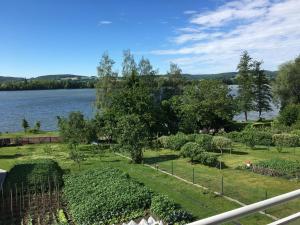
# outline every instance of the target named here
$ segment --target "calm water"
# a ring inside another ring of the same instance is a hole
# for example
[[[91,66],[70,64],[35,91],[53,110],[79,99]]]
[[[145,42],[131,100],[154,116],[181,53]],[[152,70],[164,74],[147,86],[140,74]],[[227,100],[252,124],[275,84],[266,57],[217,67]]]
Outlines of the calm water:
[[[29,91],[0,91],[0,132],[13,132],[22,130],[21,121],[25,117],[29,122],[32,127],[36,121],[41,121],[43,131],[44,130],[53,130],[57,129],[57,121],[56,116],[67,116],[72,111],[80,111],[89,118],[93,116],[93,104],[95,100],[95,89],[69,89],[65,90],[51,90]],[[273,111],[262,114],[266,118],[270,118],[275,117],[278,113],[278,109],[273,105]],[[257,112],[249,112],[249,119],[257,119]],[[235,116],[235,120],[243,120],[244,118],[243,114]],[[236,94],[237,90],[237,86],[231,86],[232,94]]]
[[[67,116],[72,111],[80,111],[90,118],[93,114],[93,103],[95,100],[95,89],[66,89],[62,90],[46,90],[24,91],[0,91],[0,132],[10,132],[22,130],[21,121],[25,117],[29,122],[32,127],[36,121],[41,121],[41,129],[46,130],[55,130],[57,127],[57,121],[56,116]]]

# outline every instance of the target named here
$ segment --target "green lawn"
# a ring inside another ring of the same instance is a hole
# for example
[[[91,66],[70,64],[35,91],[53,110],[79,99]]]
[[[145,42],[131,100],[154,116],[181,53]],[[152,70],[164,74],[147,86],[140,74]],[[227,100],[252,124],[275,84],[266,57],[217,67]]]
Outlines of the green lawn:
[[[157,165],[162,169],[171,172],[173,162],[173,173],[190,181],[193,179],[193,167],[194,169],[194,182],[208,187],[212,190],[220,192],[221,190],[221,178],[223,175],[224,181],[224,186],[223,186],[225,195],[229,196],[247,204],[253,203],[265,199],[266,195],[270,197],[285,193],[289,191],[295,190],[300,188],[300,182],[295,180],[289,180],[282,178],[266,176],[242,170],[235,169],[238,166],[244,165],[246,161],[251,161],[253,162],[273,158],[296,159],[300,160],[300,148],[297,148],[295,156],[293,149],[284,149],[283,153],[278,153],[275,148],[271,148],[270,150],[260,147],[255,150],[251,150],[240,144],[236,144],[231,155],[228,153],[219,156],[219,160],[223,161],[227,167],[221,171],[217,168],[213,168],[197,164],[192,165],[187,159],[179,158],[178,153],[170,150],[152,151],[145,151],[145,162],[153,165]],[[278,217],[283,217],[299,211],[300,209],[300,200],[269,209],[268,212]]]
[[[12,138],[21,137],[19,138],[28,137],[55,137],[59,136],[58,132],[56,131],[41,131],[37,133],[22,132],[6,133],[2,133],[0,134],[0,138]]]
[[[185,183],[177,179],[159,172],[143,165],[137,165],[129,163],[129,161],[112,153],[105,153],[103,156],[90,154],[90,151],[86,150],[87,160],[82,163],[81,170],[92,168],[113,167],[118,168],[128,173],[134,178],[151,188],[153,191],[166,194],[185,209],[193,214],[198,219],[217,214],[238,207],[238,205],[211,193]],[[8,147],[0,148],[0,168],[8,170],[18,161],[30,159],[45,158],[52,158],[58,161],[62,167],[64,169],[68,172],[75,173],[79,171],[78,166],[68,159],[68,154],[65,145],[61,144],[51,144],[54,150],[51,155],[45,155],[43,149],[44,145],[29,145],[18,147]],[[240,221],[243,224],[266,224],[272,221],[265,216],[256,213],[255,215],[245,218]],[[187,162],[186,165],[190,165]]]

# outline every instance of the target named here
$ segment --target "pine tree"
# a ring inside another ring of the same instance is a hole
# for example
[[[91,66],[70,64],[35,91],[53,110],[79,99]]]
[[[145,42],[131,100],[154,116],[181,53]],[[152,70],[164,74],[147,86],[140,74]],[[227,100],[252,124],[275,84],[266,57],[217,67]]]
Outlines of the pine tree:
[[[29,129],[29,124],[27,120],[24,118],[23,118],[22,122],[22,126],[24,130],[24,132],[27,132],[28,127]]]
[[[243,112],[244,112],[246,122],[248,119],[248,112],[254,109],[254,105],[253,103],[254,97],[253,82],[253,78],[251,68],[252,70],[252,65],[251,60],[252,60],[247,51],[244,51],[242,55],[239,63],[237,67],[238,71],[237,81],[239,86],[238,93],[238,99],[239,109]]]
[[[261,68],[261,66],[262,62],[254,61],[253,64],[254,87],[254,95],[255,109],[259,114],[259,118],[261,118],[261,115],[263,111],[269,111],[272,109],[270,103],[272,99],[271,88],[269,84],[269,81],[266,76],[264,72]]]

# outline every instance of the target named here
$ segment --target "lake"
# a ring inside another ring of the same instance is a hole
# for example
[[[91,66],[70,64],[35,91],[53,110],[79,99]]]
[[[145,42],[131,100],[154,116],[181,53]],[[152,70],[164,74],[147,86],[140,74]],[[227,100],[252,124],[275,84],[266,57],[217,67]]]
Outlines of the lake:
[[[73,111],[80,111],[89,118],[90,118],[94,115],[93,104],[95,100],[96,89],[63,89],[61,90],[44,90],[22,91],[0,91],[0,132],[13,132],[22,130],[21,122],[23,118],[26,118],[32,127],[36,121],[41,121],[41,130],[57,130],[57,116],[66,116]],[[273,104],[273,111],[262,114],[266,118],[272,118],[278,115],[278,109]],[[258,113],[256,112],[249,112],[249,119],[257,119]],[[232,94],[235,95],[237,91],[237,86],[231,86]],[[243,114],[235,116],[235,119],[240,121],[244,119]]]

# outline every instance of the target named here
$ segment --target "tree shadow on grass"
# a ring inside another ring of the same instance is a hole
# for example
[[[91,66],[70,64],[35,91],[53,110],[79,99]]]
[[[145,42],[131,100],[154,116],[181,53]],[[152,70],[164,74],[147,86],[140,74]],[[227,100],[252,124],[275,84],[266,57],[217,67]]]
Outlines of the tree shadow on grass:
[[[230,152],[230,149],[225,149],[227,150],[223,150],[223,154],[224,153],[230,154],[231,153],[233,155],[246,155],[250,154],[247,152],[234,150],[234,149]]]
[[[17,153],[18,154],[8,155],[0,155],[0,159],[15,159],[23,156],[25,155],[21,154]]]
[[[173,160],[175,160],[179,158],[179,156],[174,154],[170,155],[162,155],[151,157],[146,158],[144,159],[144,163],[149,164],[156,164],[162,162]]]

